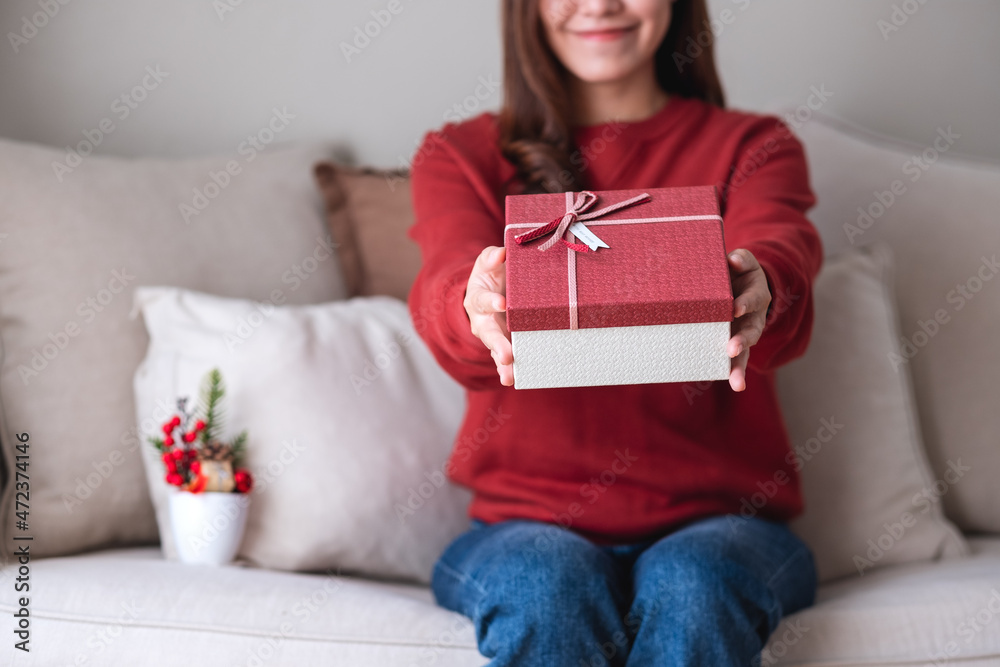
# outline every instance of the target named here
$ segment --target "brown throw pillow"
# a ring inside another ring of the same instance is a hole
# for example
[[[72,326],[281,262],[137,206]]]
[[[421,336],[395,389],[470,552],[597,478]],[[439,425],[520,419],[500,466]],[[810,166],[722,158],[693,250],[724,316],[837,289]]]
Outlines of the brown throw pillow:
[[[315,166],[314,173],[325,203],[327,222],[338,253],[346,287],[350,296],[390,295],[405,301],[421,264],[420,248],[406,234],[413,221],[409,174],[404,170],[379,170],[367,168],[351,168],[323,161]]]

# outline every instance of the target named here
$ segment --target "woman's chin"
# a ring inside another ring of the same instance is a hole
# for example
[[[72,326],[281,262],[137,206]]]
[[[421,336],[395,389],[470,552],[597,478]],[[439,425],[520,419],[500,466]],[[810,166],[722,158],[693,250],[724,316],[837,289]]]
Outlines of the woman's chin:
[[[624,65],[612,65],[605,63],[592,66],[580,68],[574,68],[572,71],[575,77],[583,83],[600,85],[618,83],[628,80],[636,68]]]

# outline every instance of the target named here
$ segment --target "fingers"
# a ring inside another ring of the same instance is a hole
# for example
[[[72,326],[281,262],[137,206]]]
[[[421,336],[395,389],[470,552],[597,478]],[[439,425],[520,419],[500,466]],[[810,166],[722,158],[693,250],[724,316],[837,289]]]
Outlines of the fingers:
[[[472,316],[473,314],[484,315],[491,315],[498,312],[504,312],[506,308],[505,297],[501,295],[484,288],[475,288],[468,291],[466,308]]]
[[[746,372],[749,356],[750,348],[758,342],[763,332],[765,318],[763,310],[745,315],[733,323],[734,332],[727,344],[727,354],[732,360],[729,382],[734,391],[741,392],[746,389]]]
[[[505,248],[498,246],[489,246],[482,251],[476,260],[468,281],[464,305],[468,314],[472,333],[479,338],[489,350],[496,365],[501,384],[505,386],[513,386],[513,358],[511,345],[506,327],[505,268]]]
[[[732,335],[727,345],[727,355],[732,358],[759,342],[763,332],[765,321],[762,313],[756,312],[738,319],[734,321]]]
[[[749,314],[760,313],[766,313],[771,300],[770,293],[766,286],[766,279],[763,285],[753,283],[745,289],[734,299],[733,306],[733,318],[739,318]]]
[[[730,268],[731,275],[741,275],[761,268],[756,259],[751,252],[745,249],[737,249],[728,254],[727,258]]]
[[[477,259],[473,272],[475,273],[477,269],[483,272],[488,272],[496,269],[504,263],[505,259],[505,248],[501,246],[488,246],[482,251]]]
[[[471,318],[476,314],[482,314],[487,315],[505,310],[505,274],[503,270],[506,250],[502,247],[491,246],[484,249],[477,258],[469,278],[464,305]]]
[[[733,303],[733,334],[727,345],[727,355],[732,359],[729,380],[731,387],[734,391],[741,392],[746,389],[746,372],[751,347],[759,341],[763,333],[766,322],[766,313],[771,301],[771,295],[763,269],[751,252],[745,249],[736,249],[727,256],[735,299]]]
[[[501,384],[504,386],[512,386],[514,383],[512,365],[507,365],[505,366],[498,366],[498,373],[500,377]]]
[[[731,252],[728,258],[734,295],[733,318],[739,318],[749,313],[760,312],[766,312],[771,300],[771,296],[766,277],[760,265],[749,251],[739,249]]]
[[[471,319],[474,314],[490,314],[505,310],[505,301],[503,285],[494,274],[502,263],[495,260],[505,254],[504,248],[494,247],[486,247],[477,258],[468,281],[464,305]]]
[[[749,348],[746,348],[733,359],[729,377],[729,381],[732,389],[737,392],[743,392],[746,388],[746,372],[749,356]]]
[[[492,326],[488,324],[484,326],[481,340],[490,349],[502,386],[511,386],[513,382],[513,358],[511,344],[499,322],[493,320]]]
[[[477,335],[484,344],[490,350],[495,362],[499,365],[509,365],[513,363],[511,343],[496,320],[484,322]]]

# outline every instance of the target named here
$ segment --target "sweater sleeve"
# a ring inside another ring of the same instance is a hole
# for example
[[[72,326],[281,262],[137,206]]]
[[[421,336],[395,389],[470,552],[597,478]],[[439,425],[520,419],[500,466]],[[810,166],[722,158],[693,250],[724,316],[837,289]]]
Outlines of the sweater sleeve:
[[[415,221],[408,234],[421,248],[422,264],[409,295],[408,303],[416,330],[444,370],[467,389],[500,388],[500,382],[490,350],[474,335],[463,303],[468,279],[476,259],[485,247],[503,245],[503,214],[480,170],[476,169],[462,148],[462,143],[450,135],[447,126],[443,130],[426,134],[413,162],[411,186]]]
[[[762,337],[751,350],[748,365],[754,371],[767,373],[804,353],[810,339],[813,320],[812,285],[822,262],[822,247],[818,233],[805,214],[817,201],[809,185],[808,170],[803,147],[787,126],[775,117],[765,116],[754,122],[741,144],[734,170],[726,186],[724,214],[727,252],[740,248],[748,249],[761,265],[766,276],[772,299]]]

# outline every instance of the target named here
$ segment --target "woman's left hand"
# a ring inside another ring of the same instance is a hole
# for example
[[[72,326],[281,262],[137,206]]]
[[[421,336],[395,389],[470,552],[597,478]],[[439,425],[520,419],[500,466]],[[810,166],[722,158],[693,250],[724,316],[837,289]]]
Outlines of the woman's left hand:
[[[750,251],[743,249],[737,249],[728,254],[728,258],[734,301],[732,336],[727,345],[727,354],[732,360],[729,382],[733,390],[739,392],[746,389],[746,370],[751,347],[759,341],[766,323],[768,307],[771,301],[771,296],[764,271]]]

